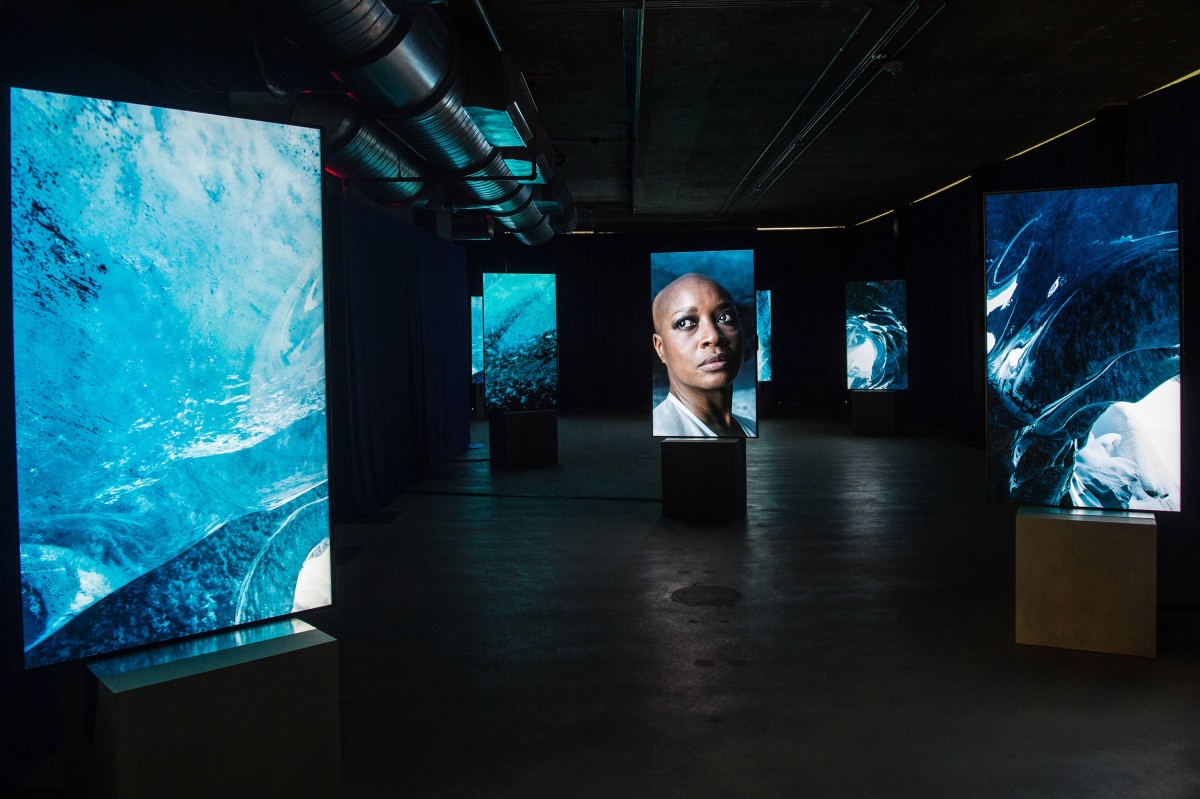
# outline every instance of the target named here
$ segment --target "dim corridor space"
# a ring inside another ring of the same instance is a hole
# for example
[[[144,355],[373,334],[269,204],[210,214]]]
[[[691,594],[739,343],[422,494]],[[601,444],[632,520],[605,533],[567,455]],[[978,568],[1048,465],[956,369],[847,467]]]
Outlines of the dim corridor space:
[[[553,467],[499,472],[488,464],[487,423],[472,423],[473,448],[405,491],[381,517],[335,530],[335,606],[304,617],[340,640],[343,794],[349,797],[1200,797],[1200,610],[1184,605],[1161,607],[1156,660],[1024,646],[1013,643],[1014,508],[984,503],[982,449],[937,436],[854,437],[842,420],[762,419],[760,439],[748,442],[748,514],[734,523],[684,523],[661,516],[658,448],[645,416],[559,414],[559,464]],[[674,592],[700,585],[723,603],[684,604]]]

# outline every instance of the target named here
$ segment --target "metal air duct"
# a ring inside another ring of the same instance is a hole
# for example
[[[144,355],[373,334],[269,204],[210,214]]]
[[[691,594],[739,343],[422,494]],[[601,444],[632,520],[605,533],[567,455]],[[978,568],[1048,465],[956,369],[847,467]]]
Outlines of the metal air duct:
[[[540,244],[554,236],[549,221],[535,203],[528,187],[519,183],[464,108],[454,38],[442,7],[429,5],[401,15],[393,13],[381,0],[248,0],[267,24],[294,44],[305,55],[322,63],[346,86],[350,94],[454,186],[452,193],[462,207],[487,210],[525,244]]]

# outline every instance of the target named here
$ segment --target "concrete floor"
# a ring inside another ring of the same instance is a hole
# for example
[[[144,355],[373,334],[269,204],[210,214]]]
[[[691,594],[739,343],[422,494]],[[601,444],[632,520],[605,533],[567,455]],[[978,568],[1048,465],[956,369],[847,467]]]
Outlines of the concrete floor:
[[[558,467],[493,473],[484,448],[471,450],[436,479],[413,485],[378,522],[339,527],[335,544],[337,605],[305,617],[340,640],[344,784],[347,797],[1200,797],[1200,611],[1160,610],[1157,660],[1022,646],[1013,643],[1013,509],[983,503],[983,451],[938,437],[855,438],[845,425],[768,418],[748,447],[749,507],[745,521],[690,525],[661,517],[658,448],[644,417],[562,415]],[[735,589],[742,597],[731,606],[693,607],[672,600],[672,592],[698,583]],[[475,423],[474,441],[486,442],[486,425]]]
[[[413,485],[376,522],[342,526],[335,532],[336,605],[304,617],[339,639],[344,797],[1060,797],[1200,797],[1200,611],[1177,606],[1159,610],[1156,660],[1014,645],[1013,508],[984,504],[982,450],[934,436],[853,437],[847,424],[766,418],[748,449],[748,515],[735,523],[688,524],[661,517],[658,447],[645,418],[562,414],[558,467],[493,472],[486,447],[471,450],[433,479]],[[742,596],[731,606],[690,606],[673,600],[672,592],[698,584],[732,589]],[[61,796],[61,762],[48,758],[21,796]],[[474,423],[474,441],[486,443],[487,425]]]

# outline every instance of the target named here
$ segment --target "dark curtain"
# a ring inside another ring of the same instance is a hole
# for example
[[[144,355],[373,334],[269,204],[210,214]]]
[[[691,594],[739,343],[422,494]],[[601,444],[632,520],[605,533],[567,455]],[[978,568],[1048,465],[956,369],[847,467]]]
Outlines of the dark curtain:
[[[463,250],[373,205],[338,194],[327,199],[326,250],[329,277],[331,464],[335,519],[346,520],[378,512],[394,499],[408,482],[431,474],[437,464],[465,450],[469,441],[469,310],[465,301],[466,273]]]
[[[331,482],[335,520],[349,519],[382,509],[413,477],[410,454],[414,446],[410,421],[413,411],[407,385],[411,364],[409,334],[402,313],[410,299],[405,262],[405,227],[383,211],[338,195],[329,200],[326,218],[329,305],[329,381],[331,432]]]
[[[469,443],[470,305],[463,299],[467,294],[467,275],[465,255],[462,249],[422,229],[410,226],[406,230],[405,260],[409,270],[410,300],[401,315],[407,329],[412,367],[409,374],[414,388],[414,427],[412,434],[417,443],[416,475],[427,477],[438,464],[465,451]]]
[[[961,440],[981,444],[984,437],[984,294],[981,244],[978,223],[980,217],[979,196],[974,181],[968,181],[905,209],[899,220],[901,256],[906,269],[909,324],[909,416],[911,421]]]

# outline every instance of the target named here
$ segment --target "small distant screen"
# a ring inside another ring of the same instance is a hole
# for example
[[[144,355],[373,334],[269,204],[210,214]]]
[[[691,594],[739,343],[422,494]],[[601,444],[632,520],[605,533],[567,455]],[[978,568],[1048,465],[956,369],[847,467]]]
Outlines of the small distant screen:
[[[899,390],[908,388],[908,337],[905,280],[880,280],[852,282],[846,284],[846,342],[847,388],[857,390]]]
[[[483,277],[483,350],[486,375],[485,396],[488,409],[505,411],[551,409],[557,407],[558,385],[558,351],[556,305],[556,277],[552,274],[486,273]]]
[[[771,301],[771,292],[767,290],[756,291],[756,316],[758,332],[757,371],[757,378],[759,382],[769,382],[773,381],[772,370]]]

